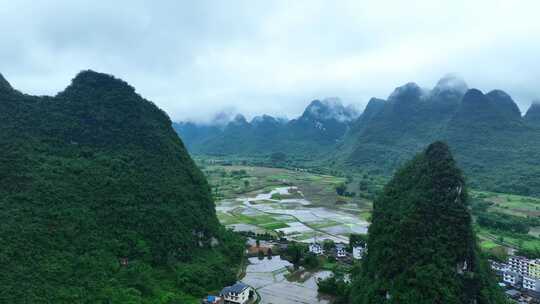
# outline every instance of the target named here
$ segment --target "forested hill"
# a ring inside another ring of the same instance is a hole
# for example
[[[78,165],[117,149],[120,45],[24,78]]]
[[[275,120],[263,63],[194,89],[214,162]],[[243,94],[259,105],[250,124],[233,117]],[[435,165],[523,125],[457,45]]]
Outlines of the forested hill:
[[[302,115],[290,121],[266,115],[255,117],[249,122],[241,113],[229,121],[223,122],[220,115],[218,120],[206,124],[187,122],[174,123],[174,127],[181,137],[186,139],[186,144],[190,152],[195,154],[256,156],[267,155],[277,152],[282,152],[293,158],[316,159],[323,153],[332,150],[336,143],[343,138],[352,121],[358,117],[357,111],[351,107],[345,107],[338,98],[329,98],[321,100],[314,100],[306,108]]]
[[[119,78],[90,71],[82,71],[65,90],[53,97],[39,97],[22,94],[14,89],[0,76],[0,239],[2,243],[0,250],[0,303],[192,303],[208,289],[216,289],[235,279],[233,266],[237,263],[242,251],[242,243],[224,231],[217,220],[208,184],[187,153],[165,113],[137,94],[133,88]]]
[[[374,201],[372,223],[369,229],[368,249],[367,256],[363,260],[361,272],[353,278],[352,303],[359,304],[377,303],[424,304],[438,303],[453,304],[472,303],[485,304],[506,303],[501,291],[490,274],[489,264],[481,257],[475,241],[468,206],[467,188],[464,179],[456,165],[447,145],[440,142],[432,144],[397,171],[393,178],[385,187],[382,194]]]
[[[487,190],[539,196],[540,192],[540,118],[538,105],[533,104],[523,118],[511,96],[500,90],[493,90],[486,94],[476,89],[469,89],[463,81],[454,77],[445,77],[432,89],[423,89],[414,83],[410,83],[396,89],[387,100],[377,100],[369,103],[367,109],[352,126],[344,141],[337,146],[338,150],[342,151],[341,158],[347,167],[366,168],[389,175],[406,160],[411,157],[422,147],[436,140],[442,140],[448,143],[455,153],[456,159],[473,187]]]

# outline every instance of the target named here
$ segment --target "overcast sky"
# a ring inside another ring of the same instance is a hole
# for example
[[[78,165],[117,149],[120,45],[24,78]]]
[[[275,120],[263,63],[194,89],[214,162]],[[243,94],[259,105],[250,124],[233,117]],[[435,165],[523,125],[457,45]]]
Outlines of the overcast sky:
[[[413,80],[423,87],[433,87],[439,78],[450,72],[460,74],[470,86],[486,91],[499,87],[511,94],[523,112],[527,109],[532,99],[540,97],[540,0],[482,1],[342,1],[338,0],[250,1],[217,0],[213,1],[84,1],[64,0],[46,1],[0,0],[0,72],[16,88],[29,94],[52,95],[64,89],[79,70],[90,69],[115,75],[129,82],[142,95],[167,111],[173,120],[193,119],[204,120],[221,110],[242,112],[249,117],[264,113],[292,117],[299,115],[311,99],[338,96],[347,104],[352,103],[362,108],[371,96],[386,98],[396,86]]]

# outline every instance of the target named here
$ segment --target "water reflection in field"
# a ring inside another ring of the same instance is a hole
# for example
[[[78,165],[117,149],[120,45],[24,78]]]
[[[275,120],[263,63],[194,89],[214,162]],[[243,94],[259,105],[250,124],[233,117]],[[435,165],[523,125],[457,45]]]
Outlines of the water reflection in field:
[[[282,304],[315,303],[330,303],[329,298],[320,297],[317,291],[316,279],[321,278],[325,278],[332,274],[328,271],[321,271],[313,273],[307,272],[293,281],[289,281],[286,277],[289,272],[287,267],[292,265],[287,261],[283,260],[278,256],[274,256],[270,259],[267,258],[260,260],[256,257],[249,259],[250,263],[247,267],[245,276],[242,281],[257,289],[262,298],[261,303],[265,304]]]

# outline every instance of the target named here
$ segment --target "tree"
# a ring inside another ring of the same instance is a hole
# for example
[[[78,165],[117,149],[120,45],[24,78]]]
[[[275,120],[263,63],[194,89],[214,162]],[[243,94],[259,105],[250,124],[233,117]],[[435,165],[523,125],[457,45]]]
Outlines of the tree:
[[[347,187],[345,183],[340,183],[335,186],[336,193],[341,196],[346,192]]]
[[[320,266],[320,262],[317,256],[311,253],[310,253],[308,254],[307,254],[304,260],[304,266],[309,269],[315,269],[319,267]]]
[[[285,153],[281,152],[273,152],[270,157],[271,161],[275,164],[284,162],[287,158],[287,156]]]
[[[363,234],[357,234],[353,233],[349,235],[349,243],[350,247],[359,246],[363,246],[367,243],[368,237],[367,235]]]
[[[325,252],[329,252],[333,250],[335,248],[335,244],[333,240],[324,240],[323,244],[323,248]]]
[[[360,181],[358,185],[358,188],[360,192],[367,191],[368,189],[369,184],[367,180],[364,179]]]
[[[292,242],[294,243],[290,243],[287,249],[287,255],[291,260],[295,268],[298,268],[305,251],[305,247],[296,242]]]

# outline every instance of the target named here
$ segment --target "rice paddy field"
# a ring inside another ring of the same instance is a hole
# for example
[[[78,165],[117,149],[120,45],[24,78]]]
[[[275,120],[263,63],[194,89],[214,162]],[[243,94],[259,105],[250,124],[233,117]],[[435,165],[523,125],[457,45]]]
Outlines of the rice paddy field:
[[[297,171],[274,168],[239,166],[210,166],[204,170],[212,186],[214,194],[217,198],[216,205],[217,216],[222,224],[237,231],[251,231],[257,233],[268,233],[285,237],[291,240],[303,242],[311,242],[315,237],[319,240],[330,239],[336,242],[348,243],[348,236],[352,233],[367,233],[368,220],[371,210],[371,202],[363,201],[359,199],[338,196],[335,189],[336,185],[345,182],[344,178],[326,175],[319,175],[302,171]]]
[[[216,202],[216,212],[221,223],[237,231],[252,231],[256,233],[267,233],[283,236],[295,241],[310,242],[315,238],[346,242],[350,233],[367,233],[373,202],[359,197],[346,197],[338,196],[335,190],[336,185],[346,182],[345,178],[311,173],[301,170],[247,166],[225,166],[215,165],[202,168],[212,187]],[[488,229],[474,225],[482,249],[488,251],[504,251],[508,248],[534,250],[540,250],[540,227],[531,227],[528,234],[509,234],[495,229]],[[472,190],[470,194],[473,199],[479,199],[491,203],[488,212],[495,212],[524,217],[540,217],[540,199],[532,197]]]
[[[540,199],[533,197],[522,196],[509,194],[480,191],[471,191],[471,197],[491,203],[488,212],[496,212],[525,218],[530,217],[535,218],[540,217]],[[488,251],[501,250],[501,247],[507,247],[517,249],[524,249],[530,251],[536,251],[540,252],[540,227],[531,227],[528,234],[521,234],[507,233],[491,229],[476,227],[476,231],[479,238],[481,248]]]

